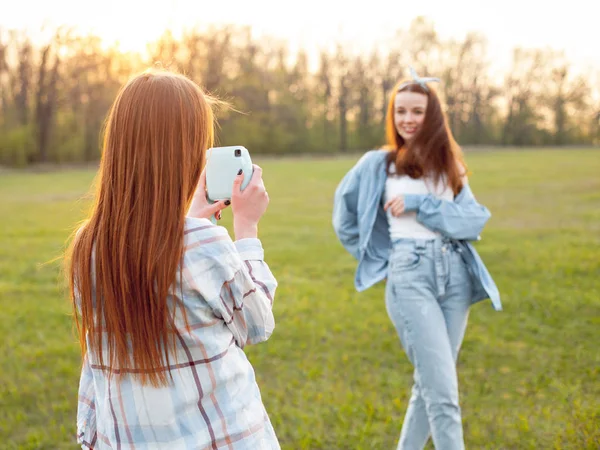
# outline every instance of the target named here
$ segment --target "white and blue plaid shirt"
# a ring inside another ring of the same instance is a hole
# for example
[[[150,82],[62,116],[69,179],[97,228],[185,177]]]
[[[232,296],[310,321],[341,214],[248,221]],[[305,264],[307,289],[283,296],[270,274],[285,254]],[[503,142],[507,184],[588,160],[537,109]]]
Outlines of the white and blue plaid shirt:
[[[175,292],[181,293],[177,303],[170,299],[169,306],[174,309],[175,323],[180,333],[175,354],[171,355],[169,367],[173,378],[168,385],[158,388],[141,384],[131,369],[100,366],[91,352],[84,360],[80,382],[77,421],[77,438],[83,449],[220,449],[239,450],[280,449],[279,444],[262,402],[253,369],[242,349],[247,344],[254,344],[267,340],[274,329],[272,305],[277,283],[264,259],[264,252],[259,239],[245,239],[232,242],[225,228],[213,225],[207,219],[186,218],[184,258]],[[189,329],[185,325],[180,304],[185,308]]]

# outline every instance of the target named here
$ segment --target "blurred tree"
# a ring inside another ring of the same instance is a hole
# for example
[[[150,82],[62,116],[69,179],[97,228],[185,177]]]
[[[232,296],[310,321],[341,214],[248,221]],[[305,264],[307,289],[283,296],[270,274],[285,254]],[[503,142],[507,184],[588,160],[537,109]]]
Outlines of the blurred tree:
[[[29,123],[30,115],[30,100],[32,95],[33,73],[33,47],[29,38],[25,35],[18,36],[16,32],[12,32],[12,38],[15,40],[17,48],[18,67],[17,72],[13,73],[13,83],[14,101],[19,123],[24,126]]]
[[[234,107],[217,111],[220,129],[217,135],[219,145],[245,144],[254,153],[288,153],[366,150],[383,144],[385,118],[391,89],[397,81],[405,77],[409,65],[422,74],[442,77],[442,83],[437,88],[446,109],[450,126],[461,144],[545,145],[600,144],[600,87],[591,73],[576,74],[564,55],[550,50],[515,49],[511,68],[500,83],[491,80],[486,38],[478,33],[468,33],[463,40],[441,40],[432,21],[418,16],[406,30],[398,29],[393,38],[375,51],[360,56],[338,43],[332,53],[321,49],[314,72],[310,69],[309,56],[302,50],[290,55],[285,42],[267,37],[256,39],[250,27],[220,26],[187,29],[179,38],[168,29],[154,42],[149,43],[145,54],[120,51],[118,45],[107,47],[97,35],[78,35],[71,30],[57,29],[46,43],[34,43],[26,31],[0,30],[0,164],[22,165],[41,162],[94,161],[99,157],[100,134],[107,111],[120,87],[133,74],[151,66],[173,69],[184,73]]]
[[[51,128],[56,110],[57,94],[57,85],[59,77],[59,73],[60,59],[58,54],[60,37],[58,31],[53,40],[42,48],[38,72],[35,106],[35,111],[37,134],[37,151],[29,162],[48,162],[48,153]]]
[[[0,30],[0,128],[5,125],[6,115],[8,113],[9,103],[8,93],[9,93],[8,79],[9,73],[9,68],[7,59],[8,57],[8,43],[5,42],[4,31],[1,27]]]
[[[333,91],[333,61],[329,54],[322,50],[319,55],[319,67],[315,77],[315,84],[313,96],[316,96],[316,106],[314,114],[316,125],[321,124],[322,133],[316,133],[316,140],[321,143],[322,151],[331,151],[335,148],[334,123],[335,109]]]
[[[545,127],[538,127],[544,120],[539,107],[542,102],[542,87],[540,82],[544,77],[545,67],[549,62],[546,54],[540,50],[525,50],[518,48],[513,51],[512,67],[505,78],[504,91],[507,112],[501,139],[502,144],[516,146],[547,144],[548,133],[544,131]]]
[[[578,143],[585,140],[586,124],[580,121],[580,115],[593,116],[589,102],[590,89],[585,78],[581,76],[571,80],[569,65],[564,59],[564,55],[554,55],[552,62],[554,66],[551,70],[546,88],[547,96],[547,103],[553,118],[553,144],[560,146],[570,143]]]
[[[350,106],[350,84],[349,61],[343,50],[342,46],[338,44],[334,60],[334,68],[337,81],[337,87],[339,131],[339,145],[338,149],[342,152],[348,151],[348,118],[347,114]]]
[[[378,77],[378,65],[379,63],[377,54],[372,54],[366,63],[363,56],[357,56],[353,59],[349,77],[350,83],[350,89],[352,93],[351,109],[350,109],[353,126],[353,130],[350,148],[356,150],[371,148],[382,142],[383,131],[380,127],[381,119],[379,116],[382,112],[377,109]]]
[[[468,33],[463,42],[451,40],[443,47],[442,60],[445,62],[440,71],[441,85],[441,95],[444,99],[449,125],[458,141],[463,144],[479,144],[490,140],[492,121],[494,114],[494,102],[498,92],[491,87],[488,76],[489,68],[489,63],[486,57],[487,53],[487,43],[485,37],[476,33]]]

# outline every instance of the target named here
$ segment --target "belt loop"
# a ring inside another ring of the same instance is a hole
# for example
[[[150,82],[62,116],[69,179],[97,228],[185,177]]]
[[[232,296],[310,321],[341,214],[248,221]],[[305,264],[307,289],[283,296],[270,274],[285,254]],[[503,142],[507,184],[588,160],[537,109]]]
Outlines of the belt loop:
[[[415,249],[416,253],[420,255],[424,255],[426,250],[426,246],[425,242],[419,241],[415,241]]]
[[[442,244],[446,246],[449,249],[455,250],[456,251],[460,249],[459,241],[455,239],[448,237],[444,236],[442,239]]]

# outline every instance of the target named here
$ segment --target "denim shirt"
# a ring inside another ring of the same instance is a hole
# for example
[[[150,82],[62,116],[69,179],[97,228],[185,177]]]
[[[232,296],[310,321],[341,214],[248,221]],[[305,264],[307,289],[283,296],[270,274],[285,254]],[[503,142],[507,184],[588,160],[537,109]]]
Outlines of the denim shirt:
[[[355,288],[360,292],[386,278],[389,255],[392,247],[389,231],[389,225],[381,200],[384,192],[387,175],[386,170],[386,150],[373,150],[366,153],[345,176],[337,187],[334,198],[333,219],[333,227],[338,238],[346,250],[359,261],[355,276]],[[491,215],[488,209],[477,202],[468,184],[465,184],[453,202],[440,199],[432,195],[410,194],[404,195],[405,211],[417,211],[417,221],[429,229],[455,241],[471,275],[473,283],[473,303],[489,298],[497,311],[502,309],[499,292],[491,276],[477,252],[469,241],[479,240],[481,231]]]

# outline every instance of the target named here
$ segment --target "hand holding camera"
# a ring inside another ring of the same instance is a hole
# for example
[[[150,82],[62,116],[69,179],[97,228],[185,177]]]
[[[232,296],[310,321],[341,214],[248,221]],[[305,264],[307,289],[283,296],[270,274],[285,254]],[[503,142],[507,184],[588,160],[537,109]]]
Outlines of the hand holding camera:
[[[258,222],[266,210],[269,202],[269,198],[262,179],[262,170],[258,165],[253,165],[247,149],[241,146],[214,147],[207,151],[208,160],[200,179],[199,185],[190,209],[190,215],[197,217],[210,218],[214,222],[220,218],[221,211],[231,204],[233,215],[234,232],[237,239],[257,237]]]
[[[269,197],[262,178],[262,170],[258,165],[253,165],[253,172],[252,177],[245,189],[242,189],[244,178],[243,172],[234,179],[231,203],[233,216],[234,232],[236,240],[246,238],[257,238],[258,224],[261,218],[266,211],[269,203]]]

